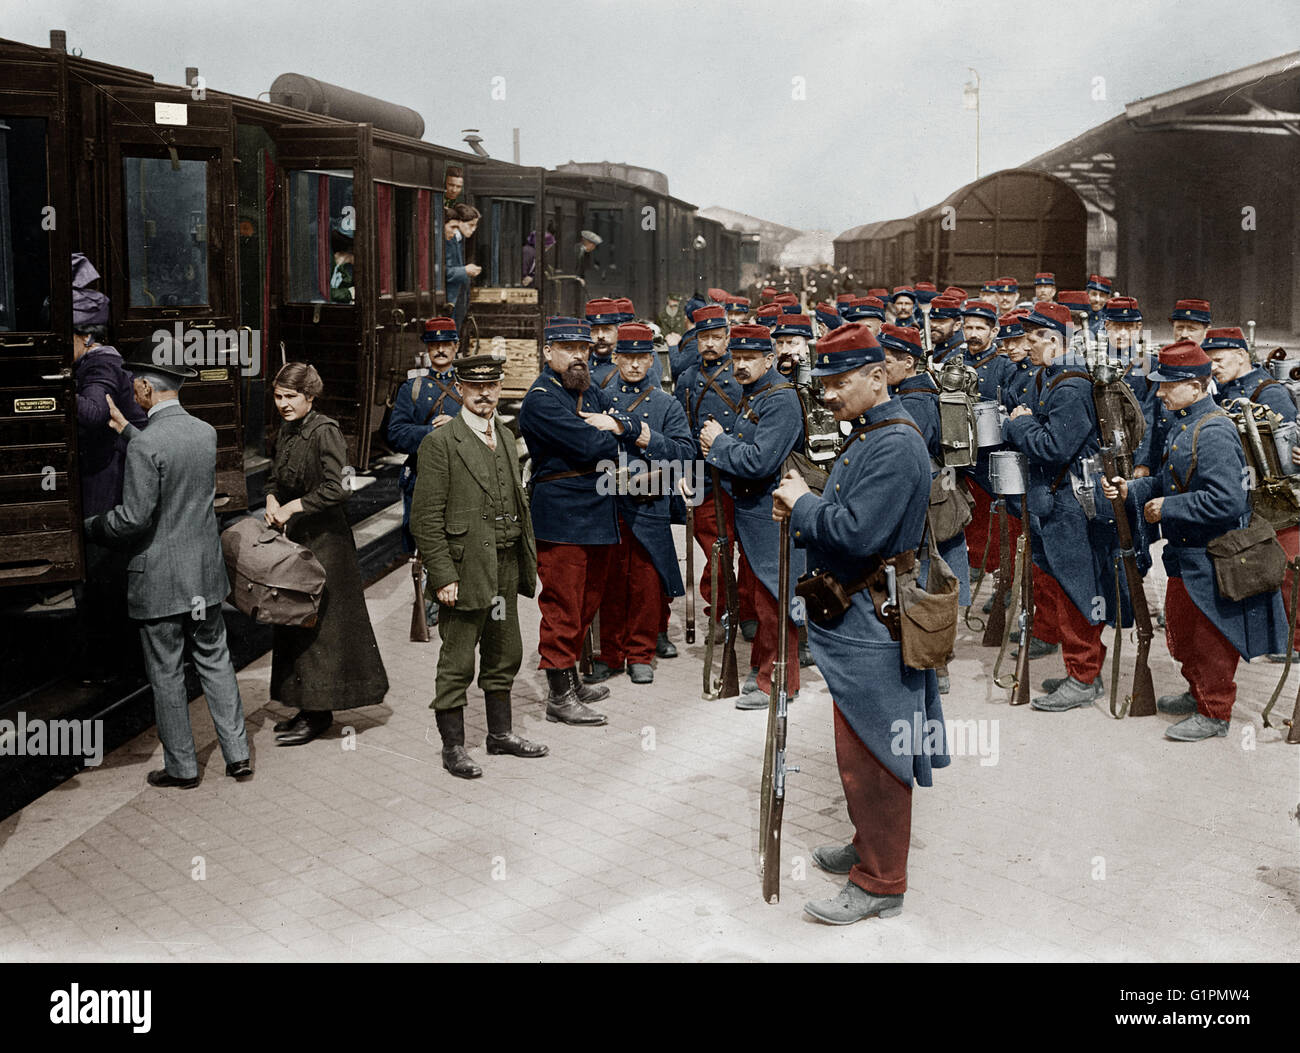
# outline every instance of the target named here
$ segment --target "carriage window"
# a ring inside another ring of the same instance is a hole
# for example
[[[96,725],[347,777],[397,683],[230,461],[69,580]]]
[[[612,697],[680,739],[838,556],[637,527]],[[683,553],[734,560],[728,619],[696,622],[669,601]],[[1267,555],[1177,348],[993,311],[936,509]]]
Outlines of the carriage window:
[[[328,302],[349,304],[355,301],[354,240],[356,232],[356,212],[353,201],[353,176],[351,170],[297,170],[289,173],[289,297],[292,302]]]
[[[124,157],[123,164],[129,306],[149,308],[204,305],[208,303],[208,255],[207,160],[144,157]]]
[[[0,116],[0,331],[42,331],[50,328],[48,302],[50,287],[49,233],[43,226],[49,219],[46,164],[45,121],[39,118],[16,118]]]
[[[417,219],[415,236],[417,281],[418,290],[430,290],[430,252],[432,193],[429,189],[420,189],[417,193]]]
[[[396,290],[400,292],[414,291],[416,287],[415,218],[415,189],[396,187],[393,194],[393,208],[395,224],[396,276]]]
[[[534,205],[531,198],[489,198],[483,203],[488,237],[479,239],[479,264],[484,268],[486,284],[492,287],[519,287],[525,285],[525,278],[535,278],[538,255],[535,250]],[[543,264],[550,262],[549,257],[542,253]]]
[[[618,287],[621,283],[621,276],[617,262],[622,251],[622,228],[623,214],[621,208],[604,209],[594,208],[588,210],[586,220],[591,230],[600,236],[602,242],[590,254],[590,262],[580,259],[580,263],[586,264],[579,273],[587,280],[589,295],[608,295],[608,289]],[[593,283],[598,291],[592,290]]]

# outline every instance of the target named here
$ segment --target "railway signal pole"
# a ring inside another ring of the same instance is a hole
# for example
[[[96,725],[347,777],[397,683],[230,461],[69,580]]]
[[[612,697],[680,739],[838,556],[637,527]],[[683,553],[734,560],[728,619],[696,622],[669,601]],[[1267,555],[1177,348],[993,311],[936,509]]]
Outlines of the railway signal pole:
[[[967,67],[974,77],[973,82],[969,82],[964,86],[963,95],[963,109],[974,109],[976,120],[975,158],[976,180],[980,175],[980,109],[979,105],[980,85],[980,78],[978,72],[972,67]]]

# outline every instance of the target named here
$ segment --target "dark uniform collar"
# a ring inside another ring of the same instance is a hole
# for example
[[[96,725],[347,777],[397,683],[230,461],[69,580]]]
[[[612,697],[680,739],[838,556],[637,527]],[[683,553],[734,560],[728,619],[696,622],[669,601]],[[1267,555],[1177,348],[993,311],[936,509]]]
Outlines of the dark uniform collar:
[[[651,385],[651,379],[648,373],[641,381],[634,384],[626,382],[619,376],[618,381],[619,391],[625,393],[639,393],[643,391]]]
[[[766,373],[761,375],[750,384],[741,386],[745,395],[752,395],[771,385],[781,383],[785,380],[773,366]]]
[[[731,365],[731,357],[729,349],[719,357],[712,359],[707,359],[701,353],[700,363],[700,367],[703,372],[707,374],[711,374],[717,369],[719,365],[726,365],[729,369]]]
[[[1191,405],[1174,413],[1174,416],[1182,420],[1196,420],[1215,410],[1217,406],[1213,399],[1207,396],[1199,399]]]
[[[907,377],[894,389],[899,393],[924,390],[929,391],[938,391],[937,386],[929,373],[920,373]]]
[[[874,407],[863,414],[849,421],[851,428],[856,430],[876,423],[880,421],[898,417],[901,410],[899,404],[891,398]]]

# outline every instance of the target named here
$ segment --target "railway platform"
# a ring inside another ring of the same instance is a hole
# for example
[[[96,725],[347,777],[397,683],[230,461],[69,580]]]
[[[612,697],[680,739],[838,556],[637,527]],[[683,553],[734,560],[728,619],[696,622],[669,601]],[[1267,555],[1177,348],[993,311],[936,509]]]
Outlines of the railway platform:
[[[240,785],[227,778],[204,703],[190,707],[204,780],[191,791],[149,788],[143,776],[162,762],[156,734],[147,731],[0,824],[0,958],[14,961],[739,961],[1294,961],[1300,958],[1300,751],[1258,720],[1281,667],[1261,660],[1240,668],[1240,694],[1229,737],[1190,745],[1166,741],[1163,716],[1115,721],[1096,707],[1056,715],[1009,707],[990,677],[995,654],[963,626],[944,708],[956,746],[953,763],[916,794],[908,891],[902,916],[834,929],[802,914],[804,901],[834,895],[842,883],[811,865],[810,850],[850,835],[833,753],[830,697],[811,668],[790,714],[789,755],[801,771],[787,782],[781,901],[763,903],[756,870],[758,799],[765,717],[700,698],[702,643],[683,645],[681,601],[675,604],[671,632],[682,656],[658,663],[654,684],[634,689],[625,676],[611,679],[605,728],[575,728],[544,721],[545,678],[535,669],[536,604],[519,603],[527,659],[515,689],[516,730],[552,748],[542,760],[485,755],[482,695],[472,689],[466,734],[484,777],[463,782],[442,770],[431,700],[438,643],[409,643],[410,574],[399,568],[369,587],[367,601],[392,685],[386,705],[342,713],[328,734],[301,748],[275,748],[271,726],[286,711],[267,699],[269,654],[239,672],[256,775]],[[1158,693],[1177,691],[1180,684],[1159,632],[1151,658]],[[1063,672],[1056,656],[1034,663],[1034,681]],[[1153,601],[1164,595],[1158,560],[1147,586]],[[1295,679],[1279,703],[1276,724],[1295,701]]]

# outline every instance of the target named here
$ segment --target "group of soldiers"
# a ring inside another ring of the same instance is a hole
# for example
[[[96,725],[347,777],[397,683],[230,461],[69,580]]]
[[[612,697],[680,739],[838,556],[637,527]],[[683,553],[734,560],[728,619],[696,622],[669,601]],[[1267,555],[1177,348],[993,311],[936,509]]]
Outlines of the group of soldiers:
[[[1159,698],[1159,710],[1184,717],[1164,730],[1169,739],[1193,741],[1227,734],[1239,659],[1286,651],[1298,530],[1293,468],[1257,464],[1239,437],[1239,418],[1249,416],[1280,434],[1297,418],[1292,392],[1256,364],[1240,328],[1214,328],[1208,301],[1181,298],[1168,315],[1172,337],[1156,351],[1137,301],[1094,273],[1083,291],[1057,291],[1054,274],[1039,273],[1026,297],[1013,277],[989,282],[976,294],[927,282],[803,305],[798,295],[764,287],[755,302],[719,289],[671,299],[652,325],[625,299],[591,299],[583,317],[551,317],[544,324],[544,368],[523,399],[516,426],[532,462],[525,488],[514,441],[496,441],[502,362],[486,354],[454,360],[455,324],[432,318],[425,328],[432,366],[397,395],[389,441],[412,456],[406,477],[410,533],[439,606],[438,719],[446,768],[462,778],[482,774],[464,749],[463,709],[479,652],[478,682],[488,701],[489,751],[540,757],[547,749],[511,732],[509,692],[523,657],[514,601],[540,587],[539,661],[548,681],[547,720],[600,726],[613,677],[650,684],[657,660],[678,656],[669,636],[670,601],[698,587],[704,617],[717,626],[736,621],[752,649],[736,709],[768,709],[781,632],[786,632],[786,697],[797,699],[801,667],[816,663],[835,701],[836,747],[854,839],[813,852],[820,867],[849,878],[837,899],[808,903],[808,912],[832,924],[898,913],[904,892],[913,782],[929,786],[933,768],[948,764],[939,696],[949,688],[947,668],[909,669],[875,586],[915,573],[922,588],[940,559],[957,579],[961,607],[972,605],[972,574],[1010,576],[989,529],[999,515],[1012,543],[1025,532],[1032,555],[1032,635],[1018,642],[1033,658],[1062,650],[1066,677],[1047,679],[1032,708],[1058,714],[1103,698],[1104,628],[1132,624],[1132,604],[1122,559],[1150,568],[1150,546],[1163,535],[1168,586],[1164,614],[1170,651],[1181,664],[1186,690]],[[1215,540],[1267,520],[1292,566],[1286,584],[1230,599],[1215,572]],[[803,602],[778,610],[781,523],[794,547],[790,576],[827,574],[838,583],[844,606],[832,617],[806,618]],[[673,522],[683,523],[705,558],[698,586],[681,575]],[[1097,392],[1124,386],[1124,434],[1101,434]],[[996,442],[979,442],[956,426],[979,406],[996,414]],[[890,737],[898,720],[940,730],[911,750]],[[1004,493],[998,454],[1018,456],[1025,478]],[[1133,546],[1121,547],[1117,508],[1129,517]],[[1119,453],[1119,472],[1095,470],[1105,453]]]

